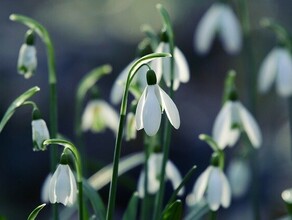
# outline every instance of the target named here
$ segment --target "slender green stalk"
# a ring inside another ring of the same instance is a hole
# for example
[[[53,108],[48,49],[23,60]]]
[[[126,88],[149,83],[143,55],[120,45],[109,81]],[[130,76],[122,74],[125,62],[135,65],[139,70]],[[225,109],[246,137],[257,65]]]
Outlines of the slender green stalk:
[[[216,220],[217,218],[217,211],[210,211],[210,220]]]
[[[169,157],[169,152],[171,136],[171,126],[167,118],[165,118],[165,122],[163,142],[162,141],[163,153],[163,159],[161,167],[160,180],[160,186],[159,191],[156,198],[154,212],[154,218],[155,220],[159,220],[161,214],[163,203],[164,194],[165,188],[166,164]],[[163,7],[162,5],[158,4],[157,7],[162,17],[164,24],[164,28],[166,31],[169,43],[170,54],[172,55],[170,63],[170,80],[171,84],[169,90],[169,94],[172,99],[174,95],[173,85],[174,79],[174,56],[173,58],[174,50],[174,39],[173,32],[168,13]]]
[[[149,219],[149,209],[148,211],[149,206],[149,202],[148,185],[148,172],[149,168],[148,168],[149,150],[149,145],[148,147],[145,143],[147,142],[146,140],[147,136],[145,134],[144,140],[144,153],[145,157],[144,168],[145,177],[144,182],[144,197],[142,201],[142,207],[141,216],[141,220],[145,220]]]
[[[57,80],[56,75],[55,60],[54,49],[52,41],[48,32],[41,24],[34,20],[28,17],[22,15],[12,14],[10,17],[11,20],[19,22],[27,26],[35,31],[39,36],[42,40],[46,46],[47,51],[48,73],[48,77],[50,93],[50,136],[52,138],[56,138],[57,136],[58,125],[57,116],[57,95],[56,86]],[[57,161],[57,149],[53,145],[50,151],[51,159],[51,172],[56,169]],[[58,215],[56,206],[54,205],[53,210],[54,220],[58,219]]]
[[[83,200],[83,185],[82,181],[83,181],[81,157],[76,147],[70,142],[65,140],[59,139],[51,139],[44,141],[43,145],[48,146],[46,145],[51,145],[56,147],[56,145],[60,145],[64,147],[64,151],[68,149],[71,151],[74,157],[74,162],[76,170],[77,178],[78,192],[78,196],[79,216],[79,220],[83,220],[84,219]]]
[[[112,179],[110,187],[109,195],[109,199],[106,217],[106,220],[112,220],[114,215],[114,212],[116,196],[117,187],[118,173],[119,164],[121,148],[123,134],[125,118],[126,118],[127,106],[127,102],[130,85],[130,84],[136,73],[139,68],[144,64],[156,58],[168,57],[172,55],[164,53],[152,53],[154,54],[149,54],[138,59],[132,66],[128,74],[124,90],[120,111],[120,118],[117,137],[115,144],[114,152],[113,165]]]

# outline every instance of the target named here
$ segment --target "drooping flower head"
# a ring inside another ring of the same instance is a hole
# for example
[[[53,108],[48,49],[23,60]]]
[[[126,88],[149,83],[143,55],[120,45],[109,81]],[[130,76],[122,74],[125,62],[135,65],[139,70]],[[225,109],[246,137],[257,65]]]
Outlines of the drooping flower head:
[[[242,42],[242,33],[241,29],[240,24],[236,16],[228,4],[216,2],[212,5],[204,15],[200,21],[196,30],[194,37],[194,46],[197,52],[201,54],[207,54],[211,47],[212,42],[217,34],[218,34],[221,41],[226,52],[230,54],[234,54],[239,52],[241,48]]]
[[[101,132],[105,130],[106,128],[110,128],[116,135],[117,131],[118,125],[119,120],[118,115],[114,109],[106,102],[102,100],[91,100],[87,105],[82,116],[82,130],[85,131],[90,130],[93,132]]]
[[[160,184],[160,175],[163,157],[163,153],[154,153],[152,154],[151,154],[148,160],[148,175],[147,188],[147,192],[150,194],[154,194],[158,192]],[[166,179],[164,180],[170,180],[173,187],[175,189],[178,187],[182,180],[182,178],[179,171],[175,165],[169,160],[168,160],[166,164]],[[138,193],[140,198],[143,198],[145,193],[144,182],[145,184],[145,171],[142,171],[138,181]],[[184,192],[184,188],[183,188],[179,191],[178,195],[182,195]]]
[[[23,75],[26,79],[30,78],[35,72],[37,66],[37,62],[36,51],[34,44],[34,38],[35,38],[34,34],[32,30],[29,30],[26,34],[25,38],[25,42],[21,47],[19,53],[17,67],[19,74]]]
[[[261,132],[257,123],[253,117],[247,109],[242,105],[240,101],[238,101],[237,95],[234,90],[230,95],[229,99],[224,103],[222,108],[218,114],[215,120],[213,128],[212,135],[214,139],[217,143],[220,149],[224,149],[227,146],[232,147],[236,143],[239,138],[241,132],[245,132],[251,143],[254,148],[259,148],[262,143],[262,137]]]
[[[292,57],[290,52],[287,48],[278,46],[271,51],[266,57],[263,61],[260,68],[258,78],[258,83],[259,91],[263,93],[267,92],[271,87],[275,80],[276,90],[280,96],[285,97],[292,95]]]
[[[68,164],[59,164],[56,170],[51,178],[49,188],[49,198],[51,203],[61,203],[66,206],[71,206],[75,203],[77,195],[77,187],[75,178]]]
[[[40,116],[39,110],[37,109],[36,108],[33,112],[33,119],[31,123],[32,127],[32,131],[33,149],[34,151],[45,150],[45,149],[42,145],[42,144],[45,140],[50,139],[50,137],[48,129],[46,123]]]
[[[170,122],[174,128],[178,129],[180,125],[180,118],[178,110],[176,106],[170,97],[161,89],[157,83],[156,75],[153,70],[148,70],[147,75],[147,85],[142,94],[139,100],[136,111],[136,126],[137,130],[144,129],[147,135],[152,136],[156,134],[159,129],[161,121],[161,115],[164,110]]]
[[[189,206],[191,206],[200,201],[206,199],[210,209],[213,211],[217,211],[221,204],[225,208],[229,207],[231,199],[231,191],[229,183],[227,178],[222,170],[223,168],[219,167],[219,161],[216,152],[212,157],[211,164],[198,178],[193,188],[193,192],[188,195],[187,202]]]
[[[156,73],[159,80],[160,79],[162,75],[163,77],[165,82],[168,87],[172,86],[171,85],[171,70],[170,72],[171,59],[174,59],[174,67],[173,86],[173,90],[177,90],[181,82],[183,83],[187,83],[189,81],[190,77],[190,72],[187,60],[182,52],[179,48],[175,47],[174,46],[173,57],[174,58],[157,59],[151,62],[151,66]],[[170,53],[170,44],[169,44],[167,35],[165,31],[163,31],[161,35],[161,41],[155,51],[157,53]]]

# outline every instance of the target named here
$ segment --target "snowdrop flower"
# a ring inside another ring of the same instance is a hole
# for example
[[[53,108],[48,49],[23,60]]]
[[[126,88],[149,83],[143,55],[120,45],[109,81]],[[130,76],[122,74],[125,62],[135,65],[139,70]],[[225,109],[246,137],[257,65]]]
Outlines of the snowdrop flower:
[[[194,186],[192,193],[188,197],[187,201],[193,201],[198,202],[204,199],[204,194],[209,207],[213,211],[217,211],[221,204],[225,208],[229,208],[231,197],[231,192],[229,183],[225,175],[219,167],[214,166],[210,165],[198,178]],[[194,205],[189,203],[188,203],[188,205]],[[190,199],[191,196],[194,199]]]
[[[154,194],[158,192],[160,185],[160,175],[163,157],[163,153],[155,153],[151,154],[148,160],[148,173],[147,192],[150,194]],[[174,189],[178,187],[182,180],[182,178],[179,171],[176,167],[172,162],[168,160],[166,164],[166,180],[170,180]],[[144,186],[145,178],[145,173],[143,170],[138,181],[138,193],[140,198],[144,197],[145,190]],[[179,191],[178,195],[182,195],[184,192],[184,188],[183,188]]]
[[[236,16],[228,4],[220,3],[214,3],[203,16],[199,23],[196,31],[194,37],[194,45],[197,52],[201,54],[205,54],[209,52],[212,42],[214,39],[216,34],[218,33],[220,39],[226,52],[230,54],[234,54],[239,52],[241,48],[242,42],[242,34],[240,24]]]
[[[190,76],[190,72],[189,67],[187,61],[185,57],[179,48],[175,47],[174,48],[174,75],[173,90],[177,90],[180,84],[180,82],[187,83],[189,80]],[[157,78],[160,79],[162,75],[167,86],[170,87],[171,85],[171,75],[170,66],[171,58],[166,58],[162,59],[157,59],[151,62],[151,65],[157,75]],[[158,53],[170,53],[170,47],[168,42],[164,42],[162,41],[158,46],[155,52]]]
[[[34,151],[45,150],[42,144],[45,140],[50,139],[50,137],[48,129],[46,123],[43,119],[36,119],[31,122],[32,127],[32,130],[33,148]]]
[[[243,105],[235,97],[234,99],[226,101],[223,106],[216,118],[213,128],[212,135],[214,139],[217,143],[220,149],[224,149],[227,146],[233,147],[239,138],[241,131],[245,131],[253,147],[259,148],[262,143],[262,137],[261,132],[257,123],[253,117]]]
[[[152,136],[156,134],[160,126],[161,120],[161,113],[165,110],[167,116],[170,122],[174,128],[178,129],[180,125],[180,118],[178,110],[176,106],[172,100],[157,84],[156,76],[154,70],[148,70],[147,75],[147,85],[142,94],[139,100],[136,111],[136,126],[137,130],[144,128],[147,135]]]
[[[37,62],[36,51],[34,44],[34,35],[32,31],[30,30],[29,30],[26,35],[26,41],[21,47],[19,53],[18,61],[17,66],[19,74],[24,75],[25,78],[27,79],[31,77],[35,72],[37,66]]]
[[[91,100],[87,105],[82,116],[82,130],[85,131],[90,130],[93,132],[99,132],[104,131],[106,127],[110,128],[116,135],[117,132],[119,119],[118,115],[114,109],[106,102],[102,100]]]
[[[292,59],[291,54],[288,49],[280,47],[276,47],[268,54],[261,65],[259,72],[258,83],[259,90],[263,93],[267,92],[270,88],[275,80],[277,93],[281,96],[286,97],[290,96],[292,93]]]
[[[227,176],[230,183],[232,194],[233,197],[238,198],[242,196],[247,192],[251,179],[251,173],[250,168],[247,163],[247,162],[241,159],[236,159],[232,160],[227,169]]]
[[[70,206],[73,205],[76,200],[77,194],[77,187],[75,178],[68,164],[59,164],[56,170],[51,179],[49,187],[49,198],[51,203],[61,203],[66,206]]]

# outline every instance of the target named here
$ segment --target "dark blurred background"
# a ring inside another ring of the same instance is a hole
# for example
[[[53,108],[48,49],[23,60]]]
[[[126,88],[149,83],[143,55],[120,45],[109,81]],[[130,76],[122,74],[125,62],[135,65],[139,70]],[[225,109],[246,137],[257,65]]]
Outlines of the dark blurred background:
[[[175,101],[181,113],[181,128],[174,132],[170,155],[171,160],[178,166],[184,175],[194,164],[198,166],[196,174],[187,185],[187,191],[190,191],[198,175],[208,166],[211,151],[207,145],[198,140],[198,135],[202,133],[211,134],[212,125],[221,105],[224,78],[228,69],[235,69],[238,73],[236,81],[242,103],[247,103],[247,71],[249,67],[242,53],[232,56],[226,54],[218,40],[214,42],[212,49],[208,55],[202,57],[197,55],[193,47],[193,34],[200,18],[214,1],[208,0],[185,0],[181,1],[169,0],[158,1],[154,0],[59,0],[0,0],[0,7],[0,116],[2,117],[9,105],[15,98],[28,89],[37,85],[42,90],[32,98],[39,105],[46,122],[49,116],[49,91],[45,48],[39,37],[36,42],[38,57],[37,73],[28,81],[18,74],[16,68],[18,54],[27,27],[10,21],[9,16],[12,12],[29,16],[37,20],[47,28],[52,38],[55,47],[58,84],[59,132],[74,140],[74,97],[78,81],[90,70],[103,64],[110,64],[113,68],[112,74],[103,78],[98,85],[104,99],[109,100],[109,93],[114,80],[120,72],[135,56],[137,45],[144,36],[140,29],[141,25],[148,24],[158,31],[162,26],[161,18],[155,7],[156,3],[162,3],[168,11],[173,22],[176,44],[184,53],[191,69],[191,81],[187,84],[182,84],[175,96]],[[31,107],[23,107],[17,110],[0,135],[0,214],[8,219],[26,219],[31,210],[40,204],[40,191],[43,181],[49,172],[49,152],[32,152],[31,127]],[[287,101],[277,96],[273,90],[266,95],[257,95],[256,117],[263,132],[264,144],[258,152],[258,166],[260,183],[259,196],[262,219],[275,219],[287,213],[280,196],[283,190],[292,186],[291,167],[291,147],[288,122]],[[259,22],[262,17],[270,17],[278,21],[291,32],[291,8],[292,4],[290,0],[257,0],[248,2],[251,23],[252,47],[256,71],[263,59],[276,43],[273,33],[260,27]],[[114,136],[109,130],[102,134],[85,133],[87,150],[92,167],[88,176],[92,175],[98,168],[97,164],[107,164],[112,162],[114,142]],[[250,204],[249,193],[241,199],[235,199],[229,209],[220,212],[219,219],[252,219],[252,209]],[[131,183],[129,188],[121,186],[118,192],[118,207],[124,208],[136,186]],[[137,140],[123,144],[122,155],[142,151],[142,137]],[[236,146],[232,149],[227,149],[227,165],[235,150]],[[99,191],[106,202],[108,186]],[[131,173],[133,178],[137,178],[140,168]],[[231,2],[235,12],[238,8],[235,0]],[[44,216],[40,219],[49,219]],[[120,106],[115,106],[118,111]]]

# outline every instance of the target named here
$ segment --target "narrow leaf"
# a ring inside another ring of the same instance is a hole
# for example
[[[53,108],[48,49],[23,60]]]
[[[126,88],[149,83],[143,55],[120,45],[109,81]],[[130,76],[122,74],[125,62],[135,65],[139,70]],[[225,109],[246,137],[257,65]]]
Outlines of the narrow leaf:
[[[137,212],[139,199],[138,194],[136,191],[131,198],[128,205],[123,217],[123,220],[136,220],[137,218]]]
[[[36,92],[40,91],[40,88],[38,87],[33,87],[22,94],[12,102],[10,106],[9,106],[0,123],[0,134],[1,132],[8,121],[12,116],[18,107],[20,107],[25,101],[33,96]]]
[[[163,214],[162,219],[165,220],[181,220],[182,218],[182,214],[183,210],[182,208],[182,204],[181,200],[175,200],[177,201],[173,202]]]
[[[104,204],[100,196],[97,191],[96,191],[90,186],[86,180],[83,180],[83,186],[84,194],[89,200],[91,204],[95,214],[98,220],[104,220],[105,218],[106,212]]]
[[[111,180],[113,169],[113,164],[110,164],[105,167],[93,175],[88,179],[89,184],[96,190],[100,189],[110,182]],[[120,159],[118,175],[121,175],[126,172],[134,168],[139,165],[144,163],[144,153],[142,152],[140,153],[135,153],[133,154]]]
[[[159,38],[155,31],[148,25],[147,26],[146,24],[141,27],[141,31],[146,34],[147,38],[149,38],[152,50],[155,51],[158,46],[159,42]]]
[[[41,211],[46,204],[44,204],[46,203],[42,204],[35,208],[30,214],[27,219],[28,220],[35,220],[40,211]]]
[[[180,184],[173,193],[169,200],[167,204],[164,212],[168,209],[171,204],[173,204],[174,201],[177,196],[178,193],[183,187],[190,178],[194,173],[195,169],[196,171],[196,166],[193,166],[184,177],[181,183]]]

